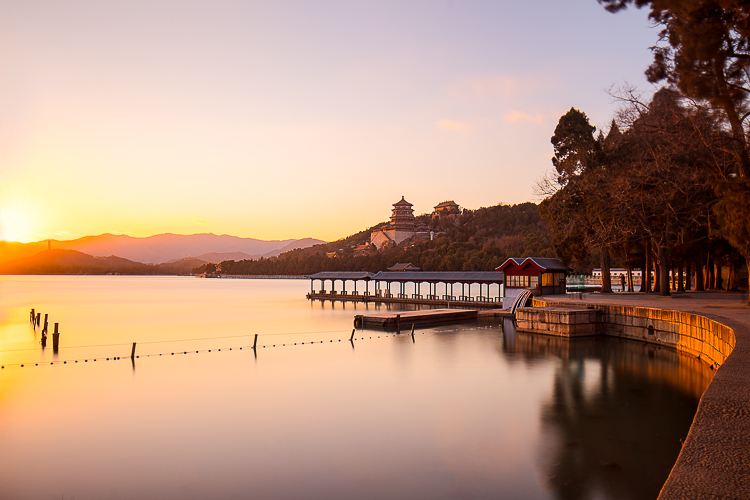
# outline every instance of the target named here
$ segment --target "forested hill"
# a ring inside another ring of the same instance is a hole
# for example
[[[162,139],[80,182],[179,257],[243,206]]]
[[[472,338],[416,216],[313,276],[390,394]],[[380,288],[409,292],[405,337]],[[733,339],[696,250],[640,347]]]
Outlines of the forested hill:
[[[554,250],[536,204],[525,203],[516,205],[502,205],[466,211],[450,220],[431,221],[428,215],[417,216],[418,222],[424,223],[437,233],[434,240],[411,241],[378,252],[373,249],[355,249],[359,245],[369,241],[371,228],[334,242],[291,251],[274,258],[253,260],[227,261],[221,263],[221,273],[226,274],[275,274],[298,275],[330,270],[359,270],[374,271],[383,270],[398,262],[410,262],[426,270],[492,270],[509,256],[555,256]],[[212,265],[197,268],[197,272],[212,271]]]

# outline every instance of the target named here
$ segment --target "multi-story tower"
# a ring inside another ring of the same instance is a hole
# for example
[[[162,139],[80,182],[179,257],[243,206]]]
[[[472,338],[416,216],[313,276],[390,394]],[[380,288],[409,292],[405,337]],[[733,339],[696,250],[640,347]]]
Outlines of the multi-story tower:
[[[402,196],[401,200],[393,204],[391,219],[391,228],[400,231],[415,231],[416,225],[416,221],[412,207],[412,204],[405,200],[404,196]]]
[[[379,250],[388,246],[401,244],[403,242],[412,238],[417,234],[416,229],[416,219],[414,215],[413,205],[402,196],[401,200],[393,204],[392,214],[390,219],[390,223],[371,232],[370,242]]]

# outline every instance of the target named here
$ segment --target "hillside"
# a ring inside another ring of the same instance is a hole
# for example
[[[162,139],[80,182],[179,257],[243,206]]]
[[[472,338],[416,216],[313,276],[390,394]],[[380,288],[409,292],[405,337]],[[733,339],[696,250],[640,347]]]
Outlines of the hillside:
[[[425,270],[492,270],[508,257],[527,255],[556,255],[536,204],[525,203],[516,205],[501,205],[473,210],[466,210],[452,220],[432,221],[428,215],[417,216],[417,221],[424,224],[437,234],[433,241],[412,241],[377,252],[373,248],[363,249],[355,247],[369,241],[370,233],[377,225],[337,241],[287,252],[276,258],[221,262],[221,269],[223,274],[309,274],[325,270],[360,270],[375,271],[382,270],[398,262],[411,262]],[[195,271],[211,271],[211,266],[203,266]]]
[[[42,251],[36,254],[0,264],[0,274],[118,274],[141,275],[166,274],[189,274],[192,268],[206,264],[205,261],[194,259],[183,259],[175,262],[155,265],[136,262],[116,256],[97,257],[73,250],[52,249]]]
[[[75,251],[69,250],[52,249],[43,251],[31,256],[0,264],[0,273],[5,274],[106,274],[112,272],[124,272],[130,274],[148,274],[149,266],[118,257],[96,257]]]
[[[51,249],[71,250],[97,257],[103,257],[115,255],[129,260],[151,264],[165,263],[187,258],[197,258],[210,261],[201,257],[207,254],[234,253],[234,257],[259,258],[265,256],[273,256],[288,250],[322,243],[322,241],[310,238],[283,240],[263,240],[225,235],[203,234],[184,235],[172,234],[162,234],[146,237],[135,237],[124,235],[103,234],[95,236],[89,236],[72,240],[51,240]],[[32,256],[47,248],[47,241],[30,243],[0,242],[0,263]]]
[[[303,238],[305,239],[292,240],[281,248],[275,249],[261,256],[267,258],[275,257],[282,254],[293,250],[311,247],[312,246],[325,243],[321,240],[310,238]],[[231,260],[238,260],[236,259],[228,259]]]

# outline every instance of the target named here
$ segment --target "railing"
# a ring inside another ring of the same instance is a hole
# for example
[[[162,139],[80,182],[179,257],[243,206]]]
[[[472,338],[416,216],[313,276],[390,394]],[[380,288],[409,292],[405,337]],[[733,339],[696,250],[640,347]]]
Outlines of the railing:
[[[381,300],[429,302],[442,303],[457,303],[494,304],[502,304],[504,297],[475,296],[469,296],[437,295],[433,294],[423,295],[415,293],[410,295],[403,293],[394,294],[389,292],[377,291],[373,294],[368,292],[361,293],[340,291],[322,291],[308,295],[308,298],[317,298],[333,300],[337,298],[344,300]]]

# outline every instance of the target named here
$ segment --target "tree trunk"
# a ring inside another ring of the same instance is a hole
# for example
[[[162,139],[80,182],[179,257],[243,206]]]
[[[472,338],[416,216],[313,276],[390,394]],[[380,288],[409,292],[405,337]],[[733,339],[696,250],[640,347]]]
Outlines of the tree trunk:
[[[669,269],[667,252],[663,245],[659,245],[657,248],[657,258],[659,270],[660,294],[664,296],[670,296],[669,283]]]
[[[647,292],[647,293],[651,291],[651,275],[650,268],[651,264],[650,260],[650,245],[648,239],[644,246],[644,256],[642,269],[641,284],[640,291],[643,292]]]
[[[724,289],[723,288],[722,269],[721,260],[715,260],[715,289],[720,290]]]
[[[695,291],[704,291],[704,284],[703,265],[701,259],[697,259],[695,263],[695,288],[694,286]]]
[[[714,266],[710,255],[707,256],[706,270],[706,274],[705,279],[706,289],[710,290],[714,288],[715,283],[714,278]]]
[[[685,277],[684,290],[688,291],[692,290],[692,269],[693,265],[691,261],[687,260],[685,263]]]
[[[660,269],[658,259],[658,252],[656,255],[652,255],[653,279],[654,283],[653,288],[653,293],[660,293],[662,288],[661,277]]]
[[[632,267],[628,264],[627,271],[627,291],[630,292],[634,292],[633,276]]]
[[[744,256],[746,264],[747,272],[748,288],[748,292],[747,301],[750,306],[750,254]]]
[[[685,291],[684,280],[684,270],[682,262],[681,261],[678,265],[677,281],[678,279],[677,289],[680,293]]]
[[[610,262],[610,258],[608,249],[606,247],[602,247],[600,253],[600,263],[602,274],[602,284],[601,293],[612,293],[611,285]]]

